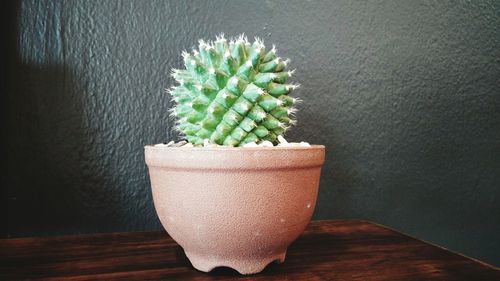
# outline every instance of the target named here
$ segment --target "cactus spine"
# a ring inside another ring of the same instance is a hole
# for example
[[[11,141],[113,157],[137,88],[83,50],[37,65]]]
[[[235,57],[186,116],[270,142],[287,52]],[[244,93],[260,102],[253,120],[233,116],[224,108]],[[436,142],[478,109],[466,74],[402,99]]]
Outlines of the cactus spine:
[[[185,68],[181,70],[173,69],[172,76],[179,83],[169,90],[176,104],[171,110],[171,115],[177,118],[177,129],[184,134],[189,142],[195,144],[202,144],[206,139],[215,144],[230,146],[240,146],[246,143],[253,142],[257,143],[266,140],[275,143],[278,136],[283,134],[295,122],[292,118],[297,100],[289,96],[290,92],[298,86],[284,83],[291,77],[293,71],[285,71],[288,61],[277,57],[275,47],[267,51],[262,41],[256,38],[252,45],[244,36],[228,41],[220,35],[214,42],[199,41],[199,48],[191,53],[183,52]]]

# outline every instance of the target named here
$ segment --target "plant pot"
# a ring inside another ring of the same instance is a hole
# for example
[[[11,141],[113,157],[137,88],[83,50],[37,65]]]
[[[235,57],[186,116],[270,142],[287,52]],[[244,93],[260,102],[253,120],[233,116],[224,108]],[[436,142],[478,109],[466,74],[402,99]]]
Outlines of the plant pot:
[[[324,162],[325,148],[319,144],[308,147],[266,147],[244,148],[220,147],[201,148],[165,147],[145,146],[145,156],[149,171],[155,208],[162,224],[168,233],[184,250],[186,255],[196,269],[207,272],[216,267],[223,266],[232,268],[243,274],[259,273],[272,261],[284,262],[287,247],[304,231],[312,216],[317,198],[321,167]]]

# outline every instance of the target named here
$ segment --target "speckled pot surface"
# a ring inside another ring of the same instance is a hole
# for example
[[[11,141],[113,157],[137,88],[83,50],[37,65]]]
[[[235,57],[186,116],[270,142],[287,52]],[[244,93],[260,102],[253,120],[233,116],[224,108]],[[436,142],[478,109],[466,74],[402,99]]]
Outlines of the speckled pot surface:
[[[315,207],[318,191],[321,167],[324,162],[325,152],[324,146],[314,145],[310,147],[280,147],[234,148],[224,147],[202,148],[162,148],[151,146],[145,146],[146,162],[149,168],[154,203],[158,215],[167,232],[184,249],[185,253],[195,268],[207,272],[216,267],[225,266],[232,268],[243,274],[259,273],[272,261],[284,262],[287,248],[303,231],[309,222]]]

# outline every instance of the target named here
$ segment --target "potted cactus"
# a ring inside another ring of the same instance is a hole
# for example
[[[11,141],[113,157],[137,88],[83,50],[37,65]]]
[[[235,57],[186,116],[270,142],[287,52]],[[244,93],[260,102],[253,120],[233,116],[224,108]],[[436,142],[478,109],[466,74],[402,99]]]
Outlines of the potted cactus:
[[[181,246],[194,267],[206,272],[220,266],[230,267],[243,274],[259,273],[272,261],[284,262],[287,248],[303,231],[311,219],[317,197],[321,167],[324,161],[325,150],[324,146],[305,143],[288,143],[283,137],[284,132],[294,123],[292,118],[297,100],[288,95],[298,86],[285,83],[294,71],[286,71],[287,61],[277,57],[275,48],[266,49],[262,41],[257,38],[252,44],[243,36],[228,41],[222,35],[212,42],[200,41],[198,50],[183,53],[185,69],[172,71],[172,75],[179,84],[169,90],[176,104],[171,110],[171,115],[177,118],[177,128],[188,140],[182,142],[145,146],[145,156],[150,175],[154,204],[161,222],[171,237]]]

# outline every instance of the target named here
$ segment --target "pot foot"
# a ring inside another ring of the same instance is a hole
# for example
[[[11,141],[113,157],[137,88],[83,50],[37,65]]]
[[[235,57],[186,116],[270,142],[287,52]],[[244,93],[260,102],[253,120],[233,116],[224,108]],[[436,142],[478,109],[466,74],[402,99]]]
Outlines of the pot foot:
[[[228,267],[233,269],[244,275],[251,274],[255,274],[260,272],[266,268],[266,266],[275,261],[278,263],[283,263],[285,259],[286,252],[266,257],[252,257],[240,259],[224,259],[211,257],[207,257],[193,254],[186,252],[185,253],[193,266],[193,267],[200,271],[204,272],[208,272],[212,271],[215,267]]]

